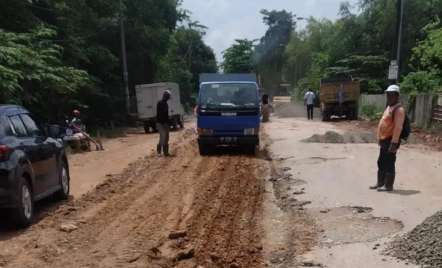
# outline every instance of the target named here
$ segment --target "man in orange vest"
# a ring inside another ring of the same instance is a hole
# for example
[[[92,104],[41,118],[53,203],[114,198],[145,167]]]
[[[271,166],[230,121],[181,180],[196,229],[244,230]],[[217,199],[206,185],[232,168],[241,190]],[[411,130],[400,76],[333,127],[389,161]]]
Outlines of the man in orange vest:
[[[395,166],[397,150],[400,148],[400,138],[403,127],[406,114],[404,109],[399,102],[400,88],[396,85],[390,85],[386,91],[388,103],[388,106],[384,112],[382,118],[379,123],[378,130],[378,137],[380,149],[379,157],[377,162],[378,166],[378,173],[376,185],[370,187],[370,189],[376,189],[379,191],[392,191],[395,178]]]

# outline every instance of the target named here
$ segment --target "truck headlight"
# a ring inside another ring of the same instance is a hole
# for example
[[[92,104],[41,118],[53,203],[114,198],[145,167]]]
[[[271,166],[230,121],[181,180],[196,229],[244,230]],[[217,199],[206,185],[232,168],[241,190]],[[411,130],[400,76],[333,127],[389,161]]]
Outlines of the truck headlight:
[[[248,128],[244,130],[244,135],[255,135],[259,134],[259,128]]]
[[[198,128],[198,134],[201,135],[209,136],[213,136],[213,131],[212,129],[208,129]]]

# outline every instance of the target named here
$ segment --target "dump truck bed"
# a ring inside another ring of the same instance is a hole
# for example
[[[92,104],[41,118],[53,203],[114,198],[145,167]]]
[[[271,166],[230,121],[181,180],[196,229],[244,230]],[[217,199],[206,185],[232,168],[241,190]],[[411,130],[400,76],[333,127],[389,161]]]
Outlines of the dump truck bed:
[[[342,84],[343,92],[343,101],[346,102],[354,101],[358,101],[360,94],[360,81],[351,81],[353,82],[330,83],[326,83],[322,84],[320,90],[319,94],[320,102],[325,103],[339,103],[339,94]]]

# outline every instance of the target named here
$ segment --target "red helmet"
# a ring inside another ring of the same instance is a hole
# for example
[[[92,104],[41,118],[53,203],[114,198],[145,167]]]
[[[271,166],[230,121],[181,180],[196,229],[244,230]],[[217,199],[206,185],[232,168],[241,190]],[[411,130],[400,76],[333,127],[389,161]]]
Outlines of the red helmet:
[[[80,111],[76,110],[74,110],[73,113],[73,115],[78,116],[76,115],[80,115]]]

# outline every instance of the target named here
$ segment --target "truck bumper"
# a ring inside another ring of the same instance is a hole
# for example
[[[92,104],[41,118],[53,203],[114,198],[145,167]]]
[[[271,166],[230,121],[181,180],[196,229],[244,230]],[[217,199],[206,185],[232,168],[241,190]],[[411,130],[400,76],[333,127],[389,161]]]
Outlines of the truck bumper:
[[[258,135],[254,135],[252,136],[231,137],[209,136],[199,136],[198,139],[198,144],[200,147],[209,146],[220,146],[224,145],[231,146],[255,146],[259,145],[259,137]]]

